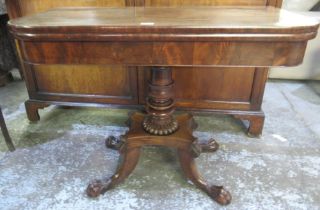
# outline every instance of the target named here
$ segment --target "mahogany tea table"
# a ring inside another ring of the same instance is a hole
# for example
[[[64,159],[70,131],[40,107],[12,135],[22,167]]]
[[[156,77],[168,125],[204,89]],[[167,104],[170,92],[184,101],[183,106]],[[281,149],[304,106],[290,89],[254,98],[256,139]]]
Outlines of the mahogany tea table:
[[[94,181],[87,187],[87,194],[92,197],[96,197],[115,187],[131,174],[138,162],[141,147],[148,145],[158,145],[176,148],[181,166],[187,178],[220,204],[225,205],[231,202],[231,194],[221,186],[210,185],[198,173],[194,160],[203,152],[217,151],[218,147],[216,140],[211,140],[206,144],[199,144],[197,139],[192,134],[197,125],[190,114],[173,115],[175,108],[175,99],[172,91],[174,84],[171,67],[180,66],[193,66],[202,67],[215,66],[252,67],[295,66],[302,62],[308,40],[315,38],[319,24],[315,20],[289,12],[271,7],[248,7],[154,7],[122,8],[61,8],[9,21],[9,28],[17,41],[25,69],[25,73],[30,74],[36,65],[64,64],[91,65],[105,65],[152,66],[146,109],[147,114],[137,113],[130,115],[129,131],[119,139],[107,138],[107,145],[118,149],[124,158],[116,173],[110,178]],[[31,81],[25,81],[31,84],[37,84]]]

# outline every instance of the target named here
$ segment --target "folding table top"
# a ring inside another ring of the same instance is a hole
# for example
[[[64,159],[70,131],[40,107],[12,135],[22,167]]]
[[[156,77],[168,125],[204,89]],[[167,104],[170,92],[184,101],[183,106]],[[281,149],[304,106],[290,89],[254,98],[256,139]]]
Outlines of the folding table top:
[[[129,8],[60,8],[41,13],[12,20],[8,23],[10,30],[19,42],[24,59],[29,63],[62,64],[118,64],[138,66],[283,66],[297,65],[302,62],[307,42],[316,36],[319,24],[317,20],[272,7],[204,7],[151,7]]]
[[[315,19],[272,7],[219,7],[204,6],[200,7],[149,7],[105,8],[60,8],[41,13],[12,20],[9,22],[9,26],[13,32],[29,34],[71,33],[118,34],[134,34],[138,33],[167,34],[202,34],[203,37],[211,33],[211,36],[234,34],[256,34],[255,37],[264,34],[263,36],[274,34],[292,34],[314,36],[318,27],[318,21]]]

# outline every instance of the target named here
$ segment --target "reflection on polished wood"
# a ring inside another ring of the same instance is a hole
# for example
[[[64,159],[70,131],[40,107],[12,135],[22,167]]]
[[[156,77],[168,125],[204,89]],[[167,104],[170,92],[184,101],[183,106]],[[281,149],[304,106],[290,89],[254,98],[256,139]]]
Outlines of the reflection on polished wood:
[[[88,196],[96,197],[119,184],[133,171],[138,161],[141,147],[148,145],[158,145],[176,148],[179,156],[181,166],[187,178],[221,205],[228,205],[232,199],[230,193],[221,186],[211,186],[201,177],[196,169],[194,158],[199,156],[201,152],[215,151],[219,148],[216,141],[210,140],[208,144],[202,146],[193,135],[196,124],[191,115],[187,114],[177,116],[173,115],[175,109],[174,84],[171,67],[197,67],[197,71],[201,71],[201,67],[212,67],[221,66],[228,67],[245,66],[249,67],[290,66],[299,64],[303,59],[306,46],[308,41],[316,36],[319,24],[315,20],[271,7],[193,7],[155,8],[148,7],[144,8],[63,8],[9,21],[9,28],[17,40],[25,68],[32,69],[38,65],[72,65],[87,64],[141,66],[150,71],[146,104],[146,115],[137,113],[130,116],[129,130],[127,134],[122,137],[120,143],[113,138],[108,139],[107,146],[115,146],[125,158],[115,175],[110,178],[92,182],[87,189]],[[32,87],[34,92],[30,91],[31,97],[36,96],[36,88]],[[137,68],[129,67],[135,73]],[[266,79],[263,74],[260,79]],[[190,79],[186,75],[185,80]],[[257,130],[256,126],[251,129]],[[252,119],[261,122],[253,117]]]
[[[74,38],[85,39],[85,34],[80,33],[84,31],[98,35],[104,32],[106,36],[104,39],[112,38],[116,39],[115,35],[125,31],[129,34],[139,33],[141,39],[152,38],[152,34],[162,34],[172,38],[165,33],[169,31],[174,34],[198,34],[197,38],[211,39],[219,37],[223,40],[234,39],[246,40],[250,36],[246,34],[251,32],[253,40],[257,38],[274,38],[276,34],[284,36],[277,37],[280,40],[284,38],[290,41],[289,37],[293,38],[297,38],[299,34],[308,36],[307,32],[313,32],[317,25],[317,20],[315,19],[272,7],[226,7],[228,6],[214,7],[197,6],[195,7],[137,7],[115,8],[92,8],[88,7],[82,8],[58,8],[30,16],[9,21],[11,24],[21,32],[33,30],[31,31],[40,38],[40,34],[46,35],[47,32],[51,32],[50,37],[54,37],[67,28],[68,32],[75,32],[75,34],[68,34]],[[232,36],[230,32],[237,33],[243,33],[241,38],[236,35]],[[224,37],[220,35],[225,32],[230,35]],[[143,32],[152,33],[145,35]],[[123,36],[122,40],[129,37]],[[53,28],[58,25],[60,28]],[[269,32],[269,36],[265,32]],[[59,39],[58,36],[54,39]]]

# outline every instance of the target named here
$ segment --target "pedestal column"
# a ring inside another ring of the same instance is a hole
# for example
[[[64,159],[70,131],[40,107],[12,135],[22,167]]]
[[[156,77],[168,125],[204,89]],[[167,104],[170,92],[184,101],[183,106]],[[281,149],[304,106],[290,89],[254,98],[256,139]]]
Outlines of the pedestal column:
[[[152,67],[151,77],[149,81],[148,88],[148,95],[147,100],[146,111],[148,114],[145,118],[143,122],[143,127],[145,130],[147,132],[154,135],[169,135],[177,131],[178,127],[178,121],[174,118],[173,113],[175,109],[175,105],[174,96],[173,90],[174,82],[172,78],[172,70],[167,67]]]

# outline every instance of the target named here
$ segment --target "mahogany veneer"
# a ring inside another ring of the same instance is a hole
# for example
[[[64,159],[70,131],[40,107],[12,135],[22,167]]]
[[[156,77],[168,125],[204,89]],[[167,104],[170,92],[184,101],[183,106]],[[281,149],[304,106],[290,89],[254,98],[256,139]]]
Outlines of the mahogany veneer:
[[[36,121],[40,119],[38,109],[43,108],[51,104],[74,106],[105,106],[111,104],[115,105],[128,106],[144,105],[147,88],[147,82],[150,72],[148,68],[134,67],[135,71],[122,65],[87,65],[83,66],[77,65],[33,65],[24,69],[30,98],[26,103],[27,112],[29,120]],[[250,122],[248,133],[255,136],[261,135],[263,126],[264,114],[261,108],[265,84],[267,79],[268,68],[245,67],[240,68],[228,67],[180,67],[172,67],[174,79],[176,83],[174,90],[176,97],[176,104],[180,109],[230,114],[236,117]],[[166,6],[264,6],[281,6],[282,0],[164,0],[45,0],[7,0],[6,2],[10,18],[15,18],[42,12],[51,8],[62,7],[85,7],[89,6],[104,7],[149,6],[157,7]]]
[[[302,62],[308,40],[315,38],[319,25],[315,20],[271,7],[174,7],[160,8],[146,7],[143,8],[62,8],[22,18],[14,19],[9,22],[9,27],[17,41],[26,72],[31,73],[33,68],[38,65],[117,65],[151,67],[146,102],[146,115],[138,113],[133,114],[130,118],[129,131],[117,141],[113,138],[107,139],[107,145],[119,149],[124,159],[115,175],[110,178],[94,181],[87,187],[87,194],[92,197],[99,196],[123,181],[134,169],[138,161],[141,147],[148,145],[161,145],[177,149],[181,166],[187,178],[222,206],[231,203],[231,194],[221,186],[209,185],[198,173],[194,160],[201,152],[216,151],[218,144],[213,140],[209,141],[208,145],[199,144],[193,134],[196,124],[190,114],[174,116],[175,105],[173,72],[171,67],[199,67],[194,71],[201,71],[201,67],[221,66],[226,67],[248,67],[293,66]],[[30,84],[35,84],[28,80],[30,94],[37,94],[36,87],[30,88]],[[194,75],[190,74],[183,79],[187,81]],[[185,71],[181,68],[175,71]],[[135,71],[132,67],[128,70]]]

